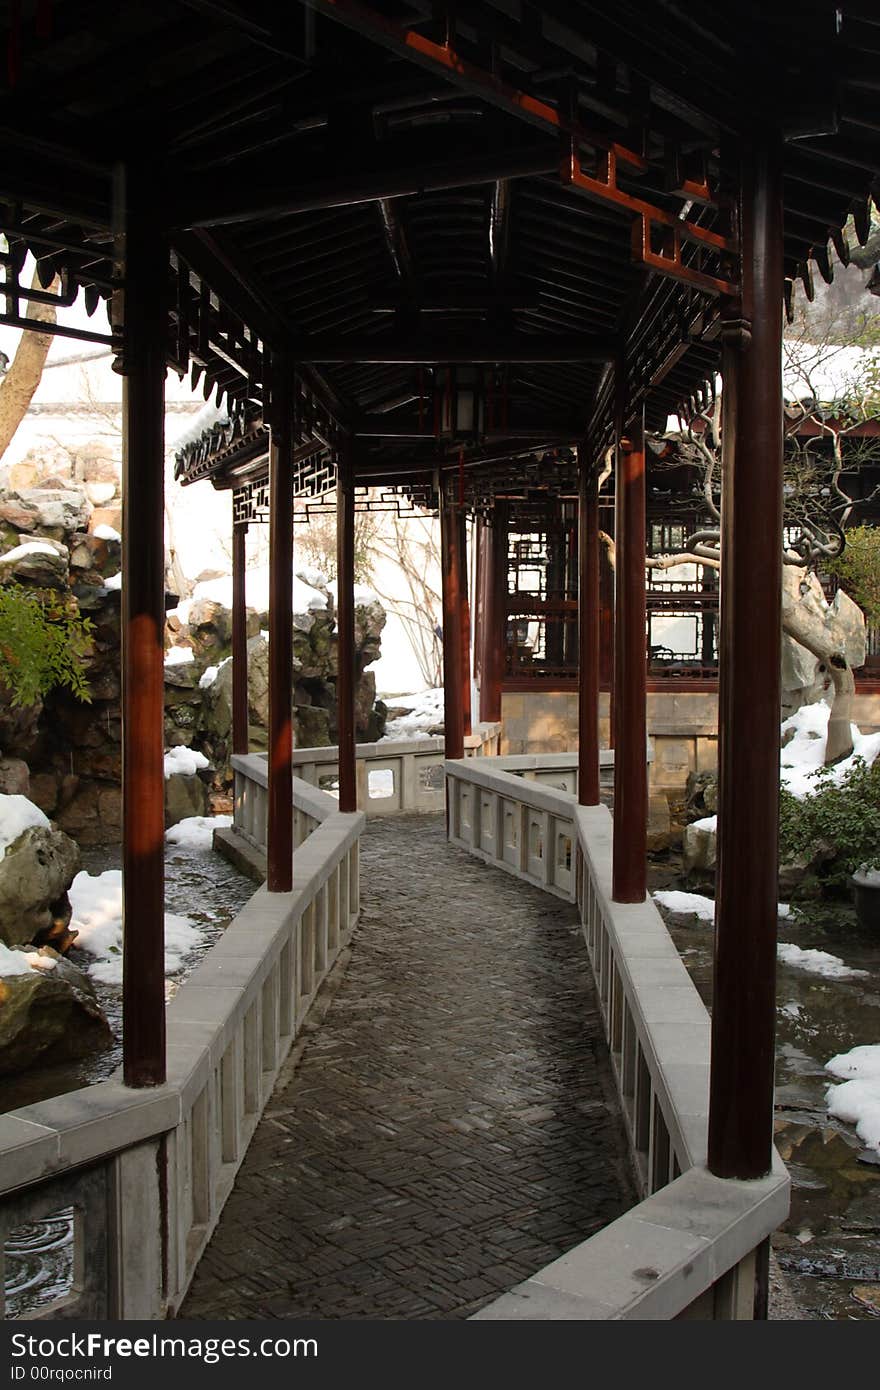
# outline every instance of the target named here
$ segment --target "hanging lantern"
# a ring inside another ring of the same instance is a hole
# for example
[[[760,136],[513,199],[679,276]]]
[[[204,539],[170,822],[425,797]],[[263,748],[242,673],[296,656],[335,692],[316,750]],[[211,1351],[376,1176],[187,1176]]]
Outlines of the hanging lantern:
[[[482,438],[485,433],[485,386],[483,368],[474,366],[438,366],[435,376],[437,437],[445,439],[474,440]]]

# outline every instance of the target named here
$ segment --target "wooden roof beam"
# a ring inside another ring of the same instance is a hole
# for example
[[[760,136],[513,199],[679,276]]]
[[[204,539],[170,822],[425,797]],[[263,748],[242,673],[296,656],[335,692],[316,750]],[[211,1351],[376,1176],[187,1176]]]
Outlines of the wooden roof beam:
[[[533,177],[558,171],[558,151],[551,140],[514,150],[505,150],[462,157],[453,162],[417,163],[364,172],[363,163],[329,178],[317,179],[311,183],[291,182],[272,187],[236,186],[224,191],[212,178],[203,189],[189,187],[182,194],[174,219],[178,226],[208,228],[356,204],[374,202],[426,192],[484,184],[502,178]]]
[[[462,364],[532,362],[542,363],[589,362],[603,363],[613,359],[616,347],[607,335],[530,335],[513,332],[480,331],[465,336],[419,331],[413,333],[384,336],[351,334],[302,336],[292,340],[291,349],[296,361],[326,364],[366,363],[373,364]]]

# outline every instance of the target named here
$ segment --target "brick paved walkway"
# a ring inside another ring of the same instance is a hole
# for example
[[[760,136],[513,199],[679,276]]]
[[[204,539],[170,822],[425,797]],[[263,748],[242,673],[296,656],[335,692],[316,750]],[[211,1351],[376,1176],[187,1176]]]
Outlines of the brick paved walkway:
[[[438,817],[370,821],[362,846],[362,917],[349,962],[322,1026],[311,1035],[299,1064],[282,1076],[252,1143],[219,1224],[180,1315],[195,1318],[464,1318],[633,1204],[620,1119],[585,954],[572,908],[448,846]]]

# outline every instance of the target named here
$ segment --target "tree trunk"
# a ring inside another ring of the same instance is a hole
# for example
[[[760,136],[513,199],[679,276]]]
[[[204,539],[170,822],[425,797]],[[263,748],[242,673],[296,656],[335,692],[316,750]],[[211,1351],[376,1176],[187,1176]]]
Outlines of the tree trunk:
[[[0,385],[0,459],[4,455],[27,411],[40,382],[47,355],[52,342],[52,335],[24,329],[12,362]],[[54,325],[57,320],[54,306],[36,301],[28,306],[29,317]],[[35,269],[31,288],[42,289]],[[50,290],[58,281],[53,280]]]
[[[828,724],[825,758],[825,765],[835,764],[853,753],[851,725],[853,701],[855,690],[853,673],[843,652],[829,640],[828,634],[812,621],[809,612],[794,605],[786,605],[783,610],[782,626],[786,634],[817,658],[828,671],[834,686],[834,694]]]

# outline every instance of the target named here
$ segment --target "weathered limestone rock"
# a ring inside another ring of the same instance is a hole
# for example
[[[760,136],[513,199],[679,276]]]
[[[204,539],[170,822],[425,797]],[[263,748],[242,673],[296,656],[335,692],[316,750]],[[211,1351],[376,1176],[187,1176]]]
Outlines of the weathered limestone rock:
[[[80,853],[77,844],[62,830],[32,825],[8,846],[0,864],[0,940],[9,946],[44,939],[70,921],[70,907],[67,897],[67,890],[80,867]]]
[[[48,487],[44,485],[7,494],[0,504],[0,520],[8,521],[25,531],[32,532],[37,531],[50,536],[56,531],[60,533],[86,530],[92,506],[82,491],[60,487]]]
[[[50,968],[31,969],[28,974],[14,974],[0,980],[0,1076],[19,1072],[38,1063],[48,1065],[78,1058],[109,1047],[113,1040],[111,1029],[98,1003],[93,986],[84,973],[49,947],[43,947],[39,953]]]
[[[0,583],[4,584],[12,582],[32,585],[40,588],[59,589],[67,586],[69,574],[68,553],[66,547],[55,545],[41,537],[39,548],[33,548],[29,545],[14,548],[0,557]]]
[[[686,787],[685,818],[689,822],[701,819],[715,814],[717,810],[718,780],[717,772],[711,771],[688,772]]]
[[[685,826],[683,841],[683,859],[685,871],[689,873],[697,873],[714,872],[716,859],[716,831],[701,827],[698,823]]]
[[[23,760],[18,758],[0,757],[0,794],[5,795],[19,794],[29,797],[30,787],[30,775],[27,763]]]
[[[839,649],[845,656],[848,664],[854,671],[864,664],[866,651],[866,629],[863,611],[842,590],[838,590],[830,606],[826,604],[821,586],[815,576],[797,567],[783,566],[782,591],[782,618],[796,606],[804,611],[814,629],[824,635],[832,649]],[[782,712],[784,719],[803,706],[824,698],[833,698],[833,684],[830,676],[817,658],[783,631],[781,660]]]
[[[188,817],[206,815],[208,808],[208,789],[206,783],[197,775],[175,774],[165,779],[165,824],[167,828]]]

